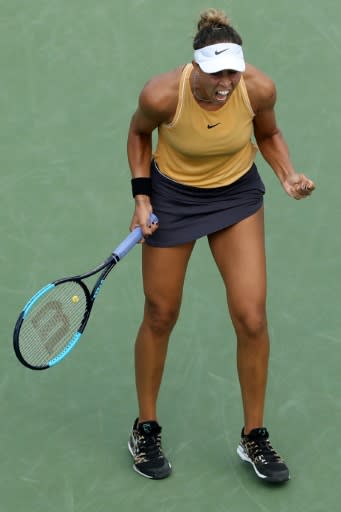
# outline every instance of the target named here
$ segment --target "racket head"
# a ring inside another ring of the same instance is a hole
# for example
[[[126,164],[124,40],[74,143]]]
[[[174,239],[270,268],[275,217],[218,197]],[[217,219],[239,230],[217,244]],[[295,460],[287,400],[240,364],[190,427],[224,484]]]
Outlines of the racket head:
[[[34,370],[42,370],[50,368],[62,360],[74,347],[79,340],[92,306],[92,302],[88,288],[81,280],[73,279],[65,279],[47,285],[36,293],[25,306],[19,316],[14,329],[13,338],[13,345],[15,353],[20,362],[27,367]]]

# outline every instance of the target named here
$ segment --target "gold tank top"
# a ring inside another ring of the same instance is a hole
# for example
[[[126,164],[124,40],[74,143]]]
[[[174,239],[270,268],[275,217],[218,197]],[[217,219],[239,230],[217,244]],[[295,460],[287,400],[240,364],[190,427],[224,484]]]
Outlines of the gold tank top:
[[[183,184],[203,188],[209,188],[225,186],[237,180],[247,172],[252,165],[257,151],[257,146],[250,141],[253,133],[253,122],[254,114],[248,96],[243,76],[226,104],[216,111],[208,111],[200,107],[193,97],[189,80],[190,74],[193,68],[192,64],[187,64],[182,73],[179,86],[179,97],[176,111],[172,122],[168,124],[162,123],[158,129],[158,141],[154,156],[156,163],[163,174],[172,179]]]

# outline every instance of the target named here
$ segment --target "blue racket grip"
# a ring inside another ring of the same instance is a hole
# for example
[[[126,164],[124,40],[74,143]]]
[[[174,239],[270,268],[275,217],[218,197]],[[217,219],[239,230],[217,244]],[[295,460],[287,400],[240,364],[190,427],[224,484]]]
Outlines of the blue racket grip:
[[[142,230],[140,226],[138,226],[125,238],[113,252],[113,254],[117,256],[121,260],[136,244],[142,240],[143,236]],[[150,223],[157,223],[158,219],[155,214],[152,213],[149,219]]]

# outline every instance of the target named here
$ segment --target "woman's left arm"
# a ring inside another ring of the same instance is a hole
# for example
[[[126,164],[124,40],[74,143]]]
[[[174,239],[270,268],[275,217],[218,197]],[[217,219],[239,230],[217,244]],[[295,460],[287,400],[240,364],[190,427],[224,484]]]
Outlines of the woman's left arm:
[[[280,130],[277,125],[275,113],[276,93],[276,89],[274,83],[262,74],[263,80],[259,87],[257,87],[257,96],[252,103],[255,103],[254,133],[257,144],[262,155],[274,171],[287,194],[296,199],[301,199],[311,195],[315,187],[314,182],[301,173],[297,173],[292,163],[286,142]]]

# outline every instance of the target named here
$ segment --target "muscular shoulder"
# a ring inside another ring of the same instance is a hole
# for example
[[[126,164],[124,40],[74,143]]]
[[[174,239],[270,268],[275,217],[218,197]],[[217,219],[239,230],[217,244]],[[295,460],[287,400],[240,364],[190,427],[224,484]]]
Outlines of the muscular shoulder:
[[[244,74],[244,80],[252,107],[255,113],[262,110],[274,107],[276,100],[276,88],[272,79],[254,66],[247,64],[246,70]]]
[[[167,122],[173,117],[177,107],[179,84],[183,66],[176,69],[156,76],[150,79],[145,85],[141,92],[139,99],[139,108],[151,117],[159,119],[163,122]]]

